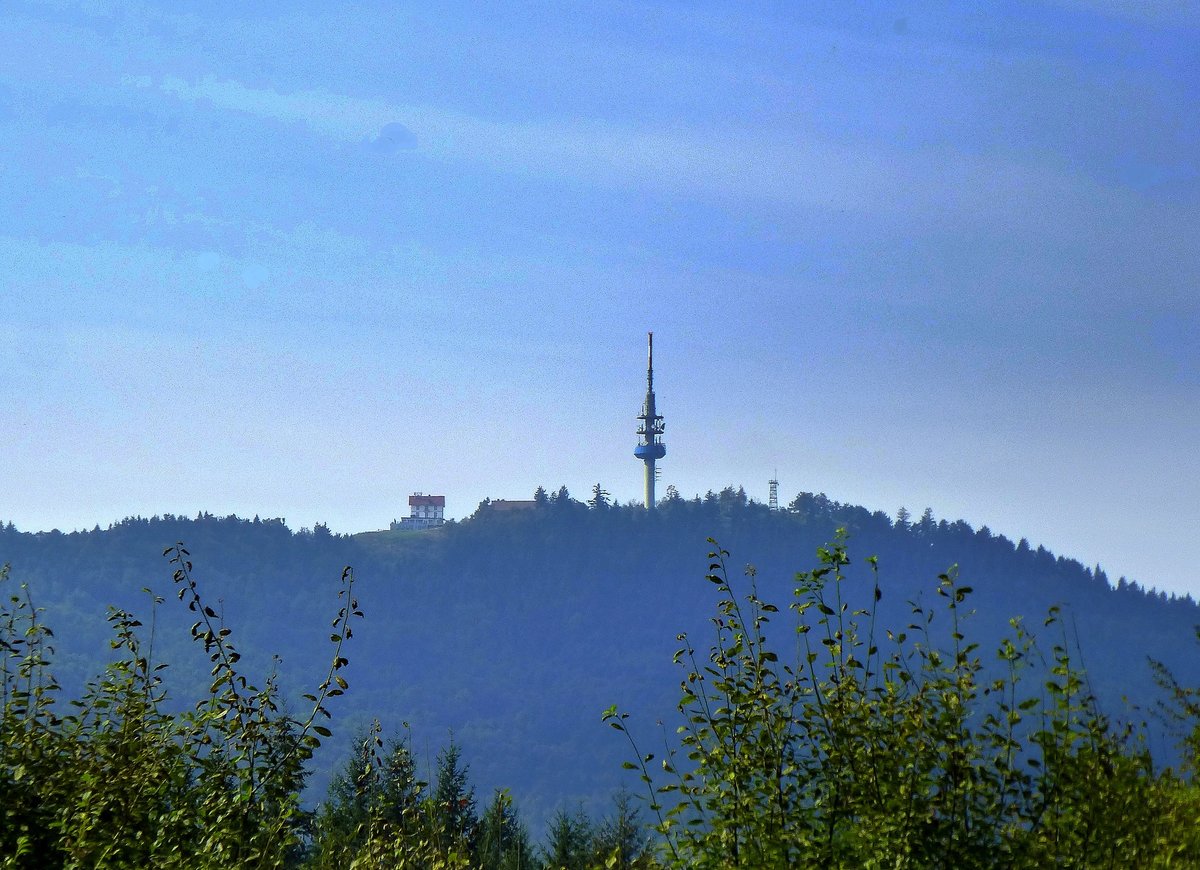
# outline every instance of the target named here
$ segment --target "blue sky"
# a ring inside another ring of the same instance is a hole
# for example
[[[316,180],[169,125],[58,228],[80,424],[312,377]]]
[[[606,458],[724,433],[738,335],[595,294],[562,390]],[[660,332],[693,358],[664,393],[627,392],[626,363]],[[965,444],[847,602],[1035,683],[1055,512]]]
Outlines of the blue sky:
[[[0,14],[0,518],[27,530],[90,527],[134,514],[232,512],[355,531],[385,527],[415,490],[447,494],[449,514],[467,516],[484,497],[527,498],[539,483],[582,495],[597,481],[622,501],[640,497],[641,465],[632,457],[648,328],[656,332],[656,387],[667,425],[662,481],[688,496],[734,483],[762,500],[776,469],[785,499],[804,489],[891,512],[901,505],[992,528],[1164,589],[1200,594],[1200,349],[1200,7],[1176,2],[1084,0],[998,4],[593,3],[459,4],[8,2]]]

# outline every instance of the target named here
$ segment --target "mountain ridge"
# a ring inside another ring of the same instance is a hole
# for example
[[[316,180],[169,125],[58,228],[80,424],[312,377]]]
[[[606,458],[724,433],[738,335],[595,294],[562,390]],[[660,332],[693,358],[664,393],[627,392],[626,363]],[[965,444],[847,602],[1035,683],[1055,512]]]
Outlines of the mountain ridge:
[[[909,602],[934,603],[937,575],[956,563],[975,613],[967,629],[986,655],[1019,616],[1036,632],[1048,608],[1061,605],[1103,707],[1118,718],[1147,719],[1154,741],[1170,742],[1148,715],[1156,699],[1146,659],[1163,660],[1185,684],[1200,684],[1193,643],[1200,609],[1189,597],[1172,597],[1108,578],[1078,561],[956,521],[906,521],[806,492],[777,513],[730,487],[700,499],[665,499],[653,514],[631,505],[585,504],[559,492],[524,512],[489,511],[486,503],[470,518],[431,532],[386,532],[336,536],[323,526],[293,531],[282,521],[213,516],[133,518],[87,533],[20,532],[10,524],[0,527],[0,563],[12,563],[13,580],[28,582],[57,635],[68,680],[79,682],[102,668],[107,652],[104,608],[110,604],[144,615],[153,608],[143,588],[169,599],[172,588],[162,549],[183,540],[192,554],[202,592],[230,627],[252,673],[278,668],[285,692],[292,698],[311,687],[323,664],[337,580],[344,565],[354,565],[365,619],[348,646],[350,690],[334,710],[335,741],[318,757],[311,798],[320,800],[329,770],[342,762],[353,734],[377,716],[393,733],[409,722],[415,751],[427,767],[450,730],[463,746],[479,790],[510,787],[530,818],[548,818],[556,807],[600,803],[623,782],[624,745],[600,724],[600,711],[616,702],[649,732],[674,717],[679,675],[670,663],[678,634],[686,631],[703,650],[716,600],[706,582],[710,536],[730,552],[730,574],[753,562],[758,593],[787,611],[796,572],[815,565],[815,551],[844,527],[852,559],[846,594],[855,606],[870,606],[868,555],[879,556],[880,625],[902,627],[912,618]],[[186,638],[187,612],[171,599],[155,610],[156,654],[172,664],[174,690],[181,699],[206,676]]]

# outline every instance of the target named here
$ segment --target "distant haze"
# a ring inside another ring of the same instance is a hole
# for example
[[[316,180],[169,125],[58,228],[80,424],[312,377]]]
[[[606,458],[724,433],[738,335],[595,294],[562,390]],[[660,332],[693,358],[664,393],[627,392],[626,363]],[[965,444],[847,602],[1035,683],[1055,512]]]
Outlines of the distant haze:
[[[645,331],[655,330],[656,386],[667,446],[658,493],[673,485],[686,497],[735,484],[762,501],[776,471],[785,503],[803,490],[893,513],[899,506],[988,527],[1162,589],[1200,595],[1200,62],[1200,17],[1189,4],[1075,0],[1010,4],[986,11],[957,4],[584,3],[359,5],[348,11],[310,3],[225,4],[11,0],[0,20],[0,517],[26,530],[102,526],[128,515],[234,513],[349,531],[385,528],[416,490],[446,495],[448,516],[468,516],[484,497],[529,498],[539,484],[584,498],[597,481],[619,501],[641,498],[641,465],[631,455],[644,384]]]

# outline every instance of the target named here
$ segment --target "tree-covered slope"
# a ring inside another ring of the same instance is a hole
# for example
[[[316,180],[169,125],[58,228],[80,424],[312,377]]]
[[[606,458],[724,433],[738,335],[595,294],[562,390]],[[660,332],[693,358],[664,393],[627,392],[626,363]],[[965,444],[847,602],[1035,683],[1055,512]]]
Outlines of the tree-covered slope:
[[[939,573],[958,563],[960,583],[972,587],[972,637],[986,649],[1005,633],[1010,617],[1023,617],[1036,634],[1047,608],[1059,604],[1104,708],[1117,717],[1145,718],[1122,699],[1148,707],[1159,697],[1146,660],[1161,659],[1188,684],[1200,684],[1193,643],[1200,612],[1190,599],[1170,599],[1124,582],[1115,585],[1078,562],[955,521],[893,521],[883,514],[803,493],[784,511],[772,512],[729,489],[695,500],[669,499],[653,515],[632,507],[582,504],[562,494],[528,511],[495,511],[484,505],[471,519],[430,532],[334,536],[323,527],[292,532],[283,522],[211,517],[132,519],[84,533],[27,533],[0,527],[0,563],[11,563],[13,580],[27,583],[57,637],[60,678],[81,682],[96,672],[109,655],[106,605],[128,608],[150,625],[151,602],[142,587],[168,599],[154,612],[154,656],[168,663],[179,696],[208,679],[206,661],[187,639],[191,616],[174,597],[163,547],[185,541],[204,595],[232,630],[248,667],[264,674],[278,663],[284,689],[295,698],[321,680],[341,567],[354,566],[364,618],[347,647],[349,690],[333,707],[335,739],[317,755],[316,798],[320,798],[328,770],[342,762],[353,735],[377,716],[389,731],[410,723],[413,751],[425,772],[452,729],[482,795],[501,785],[511,789],[534,824],[578,800],[603,799],[623,781],[624,746],[600,721],[601,710],[616,702],[652,731],[658,719],[672,731],[680,675],[671,663],[678,633],[687,631],[706,648],[715,593],[705,579],[709,535],[732,553],[731,564],[755,563],[761,596],[784,607],[791,598],[795,572],[813,566],[815,550],[845,526],[857,563],[850,565],[847,589],[870,593],[866,554],[880,557],[880,624],[899,629],[912,620],[910,601],[933,600]]]

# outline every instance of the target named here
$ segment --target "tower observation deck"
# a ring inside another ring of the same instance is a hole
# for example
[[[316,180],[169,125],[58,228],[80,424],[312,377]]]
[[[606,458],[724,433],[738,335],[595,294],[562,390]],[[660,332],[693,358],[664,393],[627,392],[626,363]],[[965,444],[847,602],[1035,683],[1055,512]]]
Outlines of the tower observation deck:
[[[648,332],[648,343],[647,392],[642,412],[637,418],[642,421],[637,431],[640,439],[634,450],[635,457],[644,462],[645,471],[645,503],[647,510],[655,510],[656,461],[665,456],[666,448],[661,438],[664,428],[663,417],[657,413],[653,383],[653,332]]]

